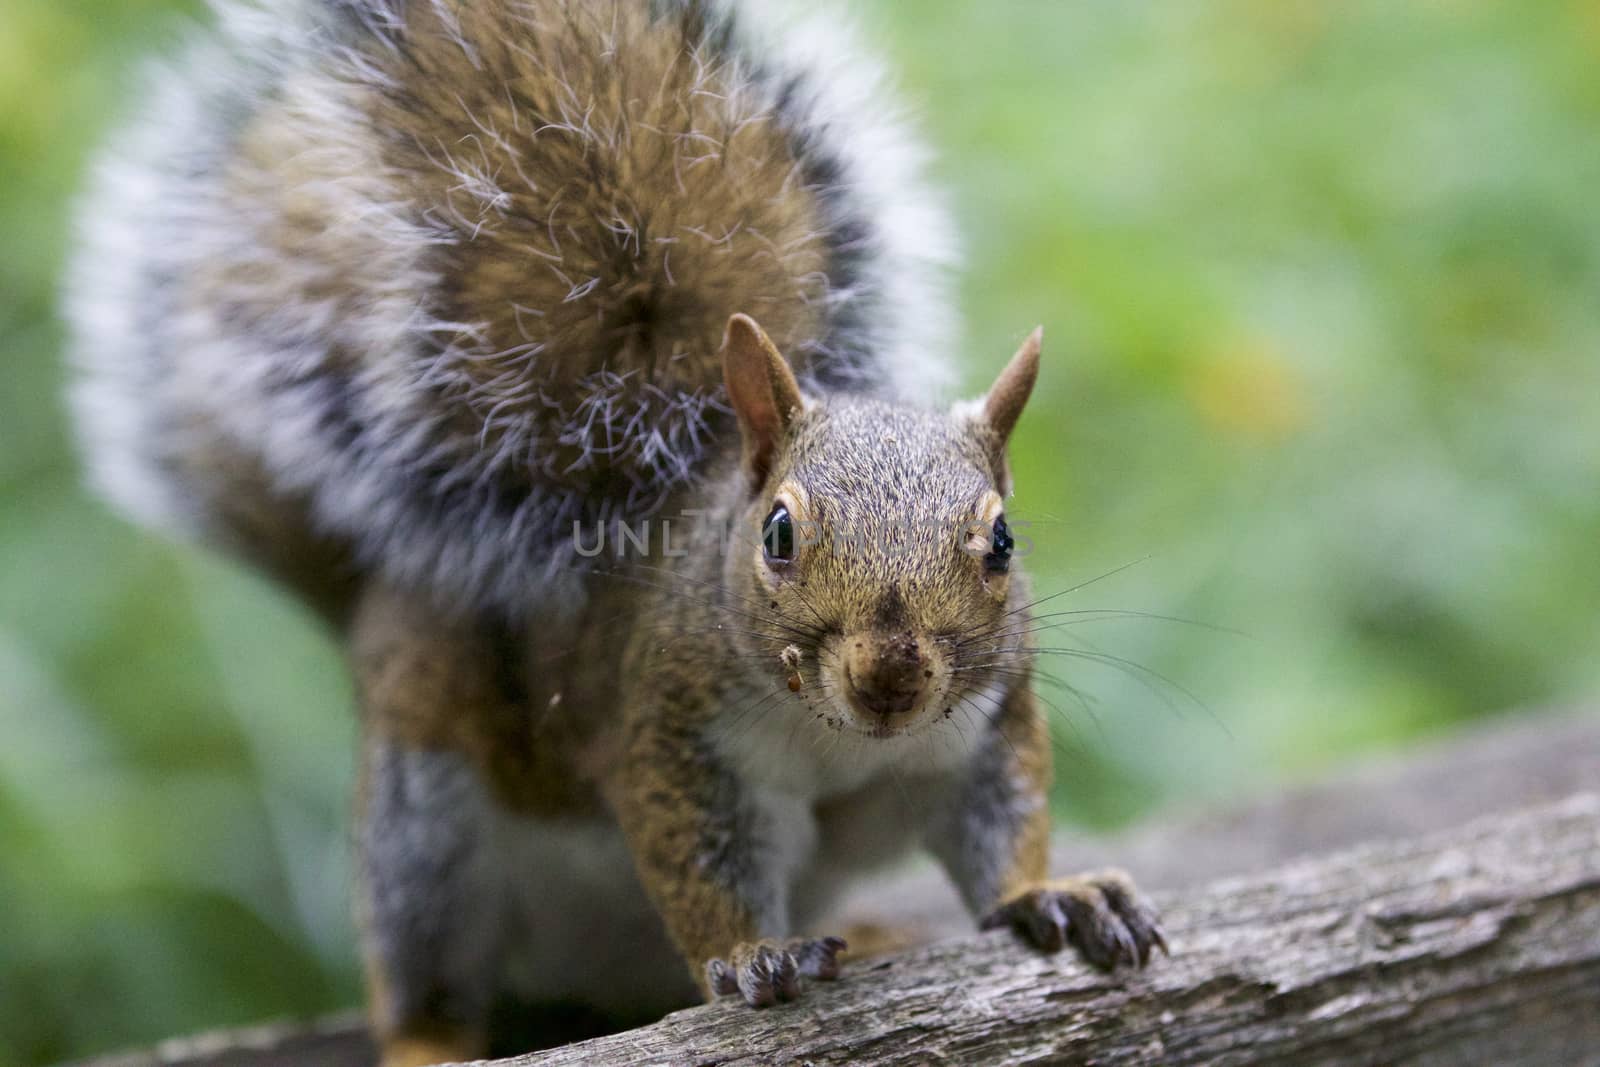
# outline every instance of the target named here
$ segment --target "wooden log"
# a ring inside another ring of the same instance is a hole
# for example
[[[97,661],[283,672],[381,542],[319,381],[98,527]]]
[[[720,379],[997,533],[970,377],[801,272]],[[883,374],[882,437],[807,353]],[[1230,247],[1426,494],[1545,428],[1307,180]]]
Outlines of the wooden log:
[[[1052,845],[1053,869],[1058,875],[1111,866],[1127,869],[1144,890],[1182,889],[1367,842],[1415,836],[1461,825],[1474,819],[1561,800],[1578,792],[1600,788],[1600,707],[1557,712],[1510,713],[1420,747],[1363,760],[1310,783],[1272,790],[1225,807],[1168,813],[1117,835],[1058,832]],[[972,927],[954,894],[928,863],[913,866],[863,885],[847,897],[840,911],[857,921],[913,923],[927,940],[968,933]],[[883,902],[894,902],[893,915]]]
[[[796,1004],[758,1014],[728,1003],[679,1013],[649,1027],[506,1062],[519,1065],[585,1063],[1009,1063],[1142,1062],[1185,1063],[1600,1063],[1600,799],[1577,794],[1600,786],[1600,715],[1510,717],[1400,758],[1387,758],[1223,812],[1171,818],[1110,840],[1067,835],[1056,842],[1057,866],[1064,871],[1115,862],[1132,870],[1165,909],[1175,954],[1139,975],[1098,976],[1067,957],[1039,958],[999,934],[958,937],[885,960],[851,965],[840,984],[818,987]],[[366,1067],[372,1049],[357,1021],[347,1017],[314,1026],[286,1024],[165,1044],[157,1050],[101,1060],[94,1067]],[[930,938],[971,930],[940,878],[923,869],[870,885],[852,900],[849,914],[888,918],[886,900],[917,918]]]
[[[376,1051],[359,1016],[351,1013],[309,1023],[294,1021],[273,1023],[245,1029],[223,1031],[169,1040],[150,1050],[114,1055],[82,1063],[79,1067],[369,1067],[376,1062]]]
[[[815,986],[794,1003],[758,1013],[732,1001],[676,1013],[652,1026],[503,1062],[509,1067],[563,1067],[582,1064],[743,1065],[846,1063],[866,1067],[960,1064],[1122,1063],[1351,1065],[1384,1062],[1514,1065],[1600,1062],[1600,794],[1582,794],[1563,803],[1416,839],[1379,843],[1162,898],[1173,955],[1140,972],[1098,975],[1069,954],[1042,958],[1002,931],[950,940],[878,962],[848,967],[838,983]]]

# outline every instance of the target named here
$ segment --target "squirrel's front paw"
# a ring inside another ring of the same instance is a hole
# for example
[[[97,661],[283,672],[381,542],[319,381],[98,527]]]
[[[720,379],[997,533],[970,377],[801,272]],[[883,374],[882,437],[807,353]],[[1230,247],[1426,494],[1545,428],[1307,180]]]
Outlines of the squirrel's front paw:
[[[1036,947],[1054,953],[1070,942],[1092,965],[1108,971],[1122,962],[1143,967],[1154,947],[1169,951],[1156,913],[1125,872],[1113,870],[1038,884],[1015,895],[983,919],[982,929],[1010,926]]]
[[[767,940],[736,945],[726,961],[719,958],[708,961],[706,971],[709,986],[714,993],[725,995],[739,993],[751,1007],[760,1008],[796,998],[802,990],[801,977],[827,981],[838,978],[839,966],[837,955],[847,947],[846,942],[837,936],[814,939],[796,939],[783,943]]]

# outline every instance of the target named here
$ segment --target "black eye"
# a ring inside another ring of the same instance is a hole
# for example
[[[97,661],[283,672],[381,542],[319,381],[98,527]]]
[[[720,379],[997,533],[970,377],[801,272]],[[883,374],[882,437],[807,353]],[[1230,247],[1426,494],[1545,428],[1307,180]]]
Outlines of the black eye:
[[[1002,515],[995,519],[992,530],[990,550],[984,557],[984,565],[986,572],[993,574],[1003,574],[1008,572],[1014,541]]]
[[[765,558],[770,563],[789,563],[795,559],[795,532],[792,517],[785,506],[778,503],[769,514],[763,524],[762,537]]]

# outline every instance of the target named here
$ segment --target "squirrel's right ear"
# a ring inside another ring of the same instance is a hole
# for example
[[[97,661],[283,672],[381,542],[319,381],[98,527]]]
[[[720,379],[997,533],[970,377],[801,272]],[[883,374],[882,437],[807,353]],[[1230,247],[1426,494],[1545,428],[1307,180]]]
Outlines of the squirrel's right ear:
[[[803,409],[803,401],[798,384],[787,362],[758,324],[746,314],[734,314],[727,323],[721,354],[725,380],[731,404],[737,416],[743,440],[744,463],[754,489],[765,482],[788,428]]]

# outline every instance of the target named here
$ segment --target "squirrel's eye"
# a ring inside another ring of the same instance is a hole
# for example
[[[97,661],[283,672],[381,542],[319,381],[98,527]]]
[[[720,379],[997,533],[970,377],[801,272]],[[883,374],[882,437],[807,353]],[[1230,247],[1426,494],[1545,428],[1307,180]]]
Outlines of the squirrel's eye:
[[[795,559],[795,536],[794,525],[791,515],[785,506],[778,503],[769,514],[763,524],[762,541],[766,560],[770,563],[789,563]]]
[[[1003,515],[996,518],[993,524],[990,550],[984,557],[985,570],[992,574],[1008,573],[1014,542]]]

